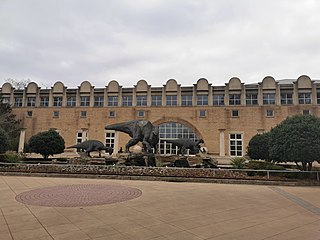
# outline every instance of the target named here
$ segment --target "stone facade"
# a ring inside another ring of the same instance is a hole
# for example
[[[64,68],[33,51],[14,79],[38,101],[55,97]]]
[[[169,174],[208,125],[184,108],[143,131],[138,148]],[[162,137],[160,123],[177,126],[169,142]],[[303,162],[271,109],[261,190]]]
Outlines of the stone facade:
[[[312,114],[320,117],[320,81],[313,80],[304,75],[294,80],[276,80],[271,77],[265,77],[262,81],[255,84],[243,84],[239,78],[232,78],[223,86],[214,86],[205,79],[200,79],[192,86],[182,86],[173,79],[168,80],[162,87],[152,87],[144,80],[139,80],[135,86],[129,88],[120,86],[118,82],[113,80],[104,88],[96,88],[87,81],[82,82],[78,88],[69,89],[61,82],[56,82],[51,89],[42,89],[34,82],[28,84],[27,88],[20,90],[15,89],[8,83],[3,84],[0,91],[5,102],[9,102],[13,108],[13,112],[22,121],[23,127],[21,135],[19,151],[23,151],[23,145],[33,134],[53,128],[57,130],[64,138],[67,146],[73,145],[78,142],[90,139],[94,139],[113,145],[116,151],[124,147],[129,137],[122,133],[106,133],[104,129],[105,125],[136,119],[145,119],[159,125],[166,123],[180,123],[193,131],[198,138],[202,138],[210,154],[225,156],[241,156],[246,154],[246,147],[251,137],[258,133],[268,131],[287,117],[298,114]]]

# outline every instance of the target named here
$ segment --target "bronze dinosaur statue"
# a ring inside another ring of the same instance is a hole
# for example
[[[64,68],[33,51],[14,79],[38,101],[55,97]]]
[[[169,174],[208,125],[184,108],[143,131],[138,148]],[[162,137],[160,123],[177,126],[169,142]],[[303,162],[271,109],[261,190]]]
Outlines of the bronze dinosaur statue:
[[[107,130],[113,130],[122,132],[128,134],[131,138],[128,142],[125,147],[125,152],[130,152],[129,149],[130,147],[135,145],[139,142],[142,142],[144,151],[148,153],[152,153],[152,147],[156,153],[157,146],[159,139],[159,130],[158,126],[154,126],[150,121],[142,120],[133,120],[131,121],[123,122],[109,125],[105,126],[106,131]]]
[[[89,140],[82,142],[78,144],[66,148],[75,148],[83,150],[84,149],[87,155],[90,157],[90,152],[94,151],[98,151],[99,153],[99,157],[101,157],[101,150],[104,150],[111,155],[113,153],[113,149],[111,147],[107,147],[101,142],[97,140]]]
[[[164,140],[168,143],[172,143],[174,147],[175,146],[178,146],[179,150],[179,152],[183,155],[187,153],[187,149],[189,149],[189,153],[194,154],[198,153],[200,150],[200,144],[205,142],[201,139],[194,141],[190,139],[182,139],[182,138],[180,139]]]

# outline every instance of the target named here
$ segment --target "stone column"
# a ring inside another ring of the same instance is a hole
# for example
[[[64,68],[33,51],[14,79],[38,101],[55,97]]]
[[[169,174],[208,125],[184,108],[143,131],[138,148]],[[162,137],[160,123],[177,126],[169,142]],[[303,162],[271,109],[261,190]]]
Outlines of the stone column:
[[[22,128],[20,132],[19,144],[18,148],[18,152],[21,153],[24,151],[25,135],[26,128]]]
[[[219,129],[220,133],[220,148],[219,155],[220,157],[224,157],[225,155],[225,129]]]

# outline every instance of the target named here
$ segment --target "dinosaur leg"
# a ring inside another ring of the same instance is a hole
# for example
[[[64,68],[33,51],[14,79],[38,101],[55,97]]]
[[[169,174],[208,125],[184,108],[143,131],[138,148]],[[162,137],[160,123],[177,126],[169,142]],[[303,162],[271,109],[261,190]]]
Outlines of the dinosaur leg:
[[[181,150],[181,154],[184,155],[187,153],[187,148],[184,146],[182,146]]]
[[[144,147],[144,151],[148,153],[151,153],[152,149],[151,146],[148,141],[150,139],[146,137],[145,136],[142,142]]]
[[[126,152],[129,153],[130,152],[129,149],[130,147],[136,145],[139,141],[139,139],[132,138],[130,141],[129,139],[129,141],[126,145]]]

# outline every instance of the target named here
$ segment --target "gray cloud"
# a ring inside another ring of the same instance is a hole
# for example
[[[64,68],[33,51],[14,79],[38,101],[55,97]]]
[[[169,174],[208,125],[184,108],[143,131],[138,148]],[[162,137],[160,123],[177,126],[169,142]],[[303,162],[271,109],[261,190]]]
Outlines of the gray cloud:
[[[28,78],[51,87],[55,81],[60,80],[70,87],[78,86],[84,80],[90,80],[96,87],[104,87],[111,79],[116,79],[124,86],[132,86],[140,79],[145,79],[152,85],[162,85],[170,78],[174,78],[183,85],[191,85],[203,76],[214,84],[225,84],[232,76],[237,76],[245,82],[258,82],[268,75],[273,75],[276,79],[289,78],[296,78],[303,74],[319,79],[318,60],[320,49],[318,42],[320,34],[317,30],[320,20],[318,13],[320,2],[309,0],[271,0],[267,1],[257,0],[217,0],[213,1],[205,0],[151,0],[116,0],[112,1],[94,0],[67,0],[63,1],[45,0],[0,0],[0,85],[7,78]]]

